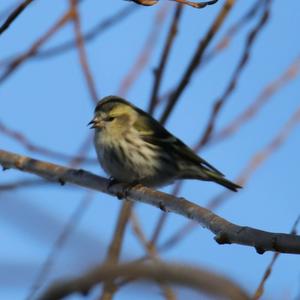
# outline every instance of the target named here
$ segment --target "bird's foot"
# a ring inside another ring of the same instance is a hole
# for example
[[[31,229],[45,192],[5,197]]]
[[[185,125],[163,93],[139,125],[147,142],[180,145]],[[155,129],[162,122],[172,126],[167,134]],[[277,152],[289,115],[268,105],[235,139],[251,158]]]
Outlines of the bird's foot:
[[[122,191],[118,192],[116,195],[119,200],[125,199],[128,198],[129,191],[134,187],[138,185],[138,183],[136,182],[131,182],[133,183],[128,183],[124,184]],[[120,184],[121,182],[112,177],[110,177],[109,180],[109,182],[107,186],[107,190],[110,194],[111,192],[111,187],[116,184]]]

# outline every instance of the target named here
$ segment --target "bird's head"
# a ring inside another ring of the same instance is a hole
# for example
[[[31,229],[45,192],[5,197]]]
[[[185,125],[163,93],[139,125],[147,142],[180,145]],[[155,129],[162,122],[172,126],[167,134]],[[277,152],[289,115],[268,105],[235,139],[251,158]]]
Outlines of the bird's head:
[[[125,100],[119,97],[115,96],[107,96],[99,101],[96,106],[94,114],[94,118],[89,122],[90,127],[100,131],[106,130],[112,133],[114,131],[123,132],[129,128],[134,123],[138,116],[138,114],[134,106]]]

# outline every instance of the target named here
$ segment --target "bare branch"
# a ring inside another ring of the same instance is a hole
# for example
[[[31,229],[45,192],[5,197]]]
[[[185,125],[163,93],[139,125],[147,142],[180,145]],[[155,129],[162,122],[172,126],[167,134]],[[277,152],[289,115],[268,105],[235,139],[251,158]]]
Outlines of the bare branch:
[[[99,100],[96,89],[94,81],[88,62],[86,51],[85,52],[84,40],[81,33],[81,27],[80,18],[78,14],[77,7],[77,0],[70,0],[70,11],[72,12],[72,16],[74,25],[74,29],[76,38],[76,42],[79,55],[80,62],[86,81],[91,97],[95,104]]]
[[[87,294],[92,287],[106,280],[113,280],[119,278],[127,278],[133,277],[139,279],[154,281],[160,281],[170,283],[178,284],[190,287],[201,292],[233,300],[239,300],[250,299],[242,289],[226,278],[208,271],[198,268],[181,265],[161,263],[144,264],[132,263],[120,265],[106,265],[100,266],[90,271],[86,274],[76,279],[56,283],[45,292],[38,300],[53,300],[60,299],[73,293],[78,292],[82,294]]]
[[[161,83],[162,83],[162,78],[168,58],[176,36],[177,32],[177,28],[180,18],[182,10],[182,5],[178,4],[175,10],[175,12],[173,18],[164,47],[163,51],[161,56],[159,65],[157,69],[155,69],[154,74],[155,75],[153,88],[148,110],[149,113],[152,114],[157,103],[157,99]]]
[[[148,242],[144,234],[141,229],[137,216],[133,213],[131,215],[131,221],[134,233],[135,233],[141,243],[151,259],[157,262],[158,262],[162,261],[159,259],[157,250],[154,245],[151,244],[151,242]],[[176,300],[176,295],[169,285],[164,284],[166,283],[161,282],[160,285],[162,291],[164,295],[167,300]]]
[[[235,3],[235,0],[227,0],[219,14],[204,37],[200,42],[198,47],[189,64],[182,78],[177,86],[177,89],[172,93],[165,109],[162,115],[161,119],[161,123],[164,124],[169,116],[172,110],[178,102],[180,96],[190,81],[194,72],[201,62],[205,51],[207,47],[221,26]]]
[[[125,229],[131,214],[132,209],[132,205],[129,201],[125,200],[124,204],[123,204],[119,215],[117,224],[112,241],[110,245],[105,263],[109,265],[116,265],[118,262],[121,250]],[[113,281],[109,280],[104,282],[103,292],[102,293],[101,300],[108,300],[112,299],[113,295],[117,288]]]
[[[284,87],[298,76],[300,71],[300,54],[297,57],[280,76],[266,86],[255,100],[239,115],[231,122],[218,132],[213,135],[207,144],[215,143],[223,140],[229,136],[234,134],[240,127],[256,115],[259,111],[271,98],[277,92]]]
[[[9,27],[15,20],[24,10],[29,5],[34,1],[32,0],[26,0],[19,4],[19,5],[8,17],[4,23],[0,26],[0,35],[4,33],[3,32],[9,28]]]
[[[17,57],[6,66],[6,70],[0,75],[0,83],[1,83],[5,80],[15,71],[26,61],[31,57],[35,55],[40,47],[49,39],[70,20],[71,16],[71,11],[67,11],[50,29],[49,28],[45,34],[44,34],[31,45],[28,50],[23,53]]]
[[[285,253],[289,253],[300,254],[300,236],[281,233],[272,233],[244,226],[235,225],[215,214],[211,211],[203,207],[197,205],[183,198],[180,198],[139,185],[133,188],[128,191],[128,197],[133,200],[151,205],[159,208],[163,207],[167,211],[179,214],[189,219],[194,220],[215,234],[215,240],[220,244],[238,244],[252,246],[261,254],[267,251],[275,251]],[[0,150],[0,162],[4,170],[11,168],[17,169],[21,171],[35,174],[49,180],[63,184],[68,182],[83,187],[99,191],[116,196],[121,195],[126,187],[122,184],[114,184],[108,192],[107,188],[109,181],[104,178],[83,170],[73,169],[23,156],[2,150]]]
[[[135,62],[131,68],[128,73],[121,82],[120,86],[118,90],[117,94],[125,96],[135,80],[136,80],[147,64],[150,59],[159,36],[159,35],[163,28],[163,23],[165,19],[168,8],[167,6],[163,6],[157,13],[154,20],[152,28],[149,33],[146,40],[144,45],[140,53]]]
[[[265,6],[266,4],[265,10],[263,14],[258,22],[255,26],[250,32],[246,40],[244,50],[236,68],[224,92],[220,98],[215,101],[212,112],[209,119],[204,133],[198,144],[195,148],[195,151],[199,151],[200,148],[208,142],[210,137],[214,130],[216,120],[222,108],[236,87],[241,74],[250,58],[250,53],[256,39],[258,35],[261,31],[266,23],[269,17],[270,11],[269,12],[271,0],[267,0]]]
[[[70,233],[74,231],[74,229],[79,222],[82,218],[85,211],[90,206],[93,194],[90,190],[84,197],[81,201],[79,205],[77,206],[68,220],[62,231],[54,243],[49,254],[48,255],[46,261],[42,265],[36,277],[36,279],[30,289],[29,295],[26,298],[26,300],[30,300],[33,299],[37,292],[45,281],[49,273],[53,266],[54,262],[61,250],[65,242],[70,235]]]
[[[0,192],[14,190],[20,188],[38,186],[49,184],[49,182],[47,182],[41,179],[24,179],[22,180],[18,180],[14,182],[5,183],[0,185]]]
[[[11,138],[15,141],[19,143],[26,149],[31,152],[41,154],[46,156],[64,161],[69,160],[75,161],[77,164],[77,161],[82,162],[88,163],[92,164],[97,163],[97,160],[92,158],[88,158],[82,155],[82,150],[75,156],[70,155],[66,154],[53,150],[51,150],[45,147],[35,144],[31,141],[21,132],[10,128],[0,121],[0,133],[1,133]],[[83,146],[83,150],[90,145],[90,138],[89,136],[85,142],[84,140]]]
[[[104,32],[108,29],[118,24],[124,20],[128,17],[133,13],[137,11],[137,6],[129,6],[122,9],[113,15],[101,21],[94,26],[88,31],[82,35],[82,37],[85,43],[91,42],[95,38]],[[48,49],[42,50],[38,52],[34,59],[47,59],[54,56],[61,54],[76,47],[76,39],[74,40],[66,41],[61,44]]]

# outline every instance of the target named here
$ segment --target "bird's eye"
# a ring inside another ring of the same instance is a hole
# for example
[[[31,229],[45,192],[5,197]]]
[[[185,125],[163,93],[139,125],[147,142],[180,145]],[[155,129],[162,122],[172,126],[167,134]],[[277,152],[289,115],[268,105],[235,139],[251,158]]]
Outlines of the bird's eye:
[[[108,117],[107,120],[109,122],[113,121],[115,118],[116,117]]]

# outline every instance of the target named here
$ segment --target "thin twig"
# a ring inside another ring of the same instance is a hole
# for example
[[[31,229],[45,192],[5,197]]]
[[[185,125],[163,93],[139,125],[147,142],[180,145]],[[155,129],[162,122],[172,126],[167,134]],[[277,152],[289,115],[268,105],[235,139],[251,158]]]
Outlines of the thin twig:
[[[34,298],[36,294],[46,280],[49,273],[53,266],[55,260],[59,254],[61,250],[67,239],[73,231],[82,218],[85,212],[90,205],[94,194],[90,190],[80,202],[81,203],[77,206],[68,220],[62,231],[54,243],[49,254],[47,256],[46,261],[42,265],[36,277],[36,279],[30,289],[29,295],[25,298],[27,300],[35,299]]]
[[[26,0],[24,1],[18,5],[18,7],[10,14],[6,20],[0,27],[0,35],[4,33],[3,32],[9,28],[9,27],[16,19],[26,8],[29,5],[34,1],[32,0]]]
[[[126,226],[130,217],[132,209],[132,204],[127,200],[125,200],[124,204],[123,204],[119,214],[117,223],[111,244],[110,245],[105,263],[109,265],[116,265],[118,262],[120,254]],[[102,300],[108,300],[112,299],[113,295],[116,291],[116,286],[113,281],[109,280],[104,282],[103,290],[102,295],[100,298]]]
[[[48,181],[48,183],[43,180],[39,179],[21,179],[23,180],[18,180],[13,182],[5,183],[0,185],[0,192],[4,192],[17,189],[20,188],[46,185],[50,183]]]
[[[210,145],[221,141],[227,138],[232,135],[240,129],[240,127],[254,117],[271,98],[275,94],[298,76],[300,71],[300,54],[297,57],[280,76],[270,83],[262,90],[257,98],[241,113],[231,122],[218,132],[215,133],[211,138],[208,143]]]
[[[177,103],[180,96],[190,81],[194,72],[201,62],[204,53],[207,47],[225,20],[228,14],[234,5],[236,0],[226,0],[226,2],[221,10],[219,14],[209,29],[204,38],[200,41],[199,45],[188,66],[182,78],[177,86],[177,88],[172,94],[169,100],[160,120],[163,125],[166,122],[171,112]]]
[[[267,0],[265,2],[265,10],[258,22],[250,32],[246,39],[245,47],[237,66],[233,73],[232,77],[227,86],[221,97],[215,101],[214,105],[205,130],[203,135],[198,144],[195,148],[195,151],[199,151],[209,140],[214,130],[216,120],[222,108],[225,104],[229,97],[233,92],[237,85],[242,72],[246,65],[249,60],[251,51],[255,41],[258,35],[262,30],[267,22],[269,18],[270,12],[270,7],[271,1]]]
[[[108,29],[109,29],[123,21],[135,12],[138,11],[137,6],[127,6],[108,18],[102,20],[84,34],[81,35],[83,39],[85,44],[86,44],[92,41],[97,37],[103,33]],[[59,45],[51,47],[51,48],[39,51],[33,59],[47,59],[51,57],[65,53],[65,52],[73,49],[77,45],[76,40],[66,41]]]
[[[60,17],[58,21],[39,38],[30,46],[28,50],[23,53],[16,58],[7,65],[5,70],[0,76],[0,83],[1,83],[5,80],[25,62],[31,57],[35,55],[41,46],[49,39],[70,20],[71,16],[71,11],[67,11],[62,17]]]
[[[176,7],[172,22],[170,27],[169,30],[162,54],[160,60],[159,66],[154,71],[154,84],[153,86],[151,98],[149,103],[148,112],[151,114],[153,114],[155,106],[157,105],[157,99],[160,87],[162,83],[162,78],[168,58],[169,58],[170,51],[172,47],[177,33],[177,29],[179,21],[181,16],[183,6],[179,4]]]
[[[133,212],[131,215],[131,221],[133,229],[134,232],[137,237],[141,243],[151,259],[157,262],[161,261],[158,256],[158,253],[155,247],[152,247],[151,243],[148,242],[142,230],[137,217]],[[166,284],[162,282],[159,282],[160,286],[163,293],[167,300],[176,300],[176,295],[169,285]],[[120,287],[120,283],[118,286]],[[128,283],[129,281],[125,282]]]
[[[94,81],[89,65],[84,43],[84,40],[81,33],[81,24],[80,19],[77,8],[77,0],[70,0],[70,10],[72,13],[72,17],[73,21],[77,47],[79,55],[80,62],[86,81],[91,97],[94,103],[97,103],[99,99]]]
[[[93,164],[97,163],[97,159],[89,158],[82,156],[80,151],[76,156],[69,155],[59,152],[60,151],[51,150],[45,147],[35,144],[31,141],[21,132],[7,127],[4,123],[0,121],[0,133],[1,133],[11,138],[15,141],[22,145],[26,150],[33,153],[37,153],[43,155],[47,157],[56,159],[64,161],[70,160],[74,160],[86,163]],[[89,136],[83,143],[83,147],[87,147],[92,143]]]
[[[163,28],[163,23],[165,20],[166,14],[169,8],[165,5],[159,10],[158,10],[157,14],[154,19],[152,28],[150,31],[143,47],[135,62],[131,68],[128,73],[121,82],[117,94],[124,96],[128,93],[129,89],[139,76],[145,67],[152,56],[153,51],[159,36],[159,35]]]

